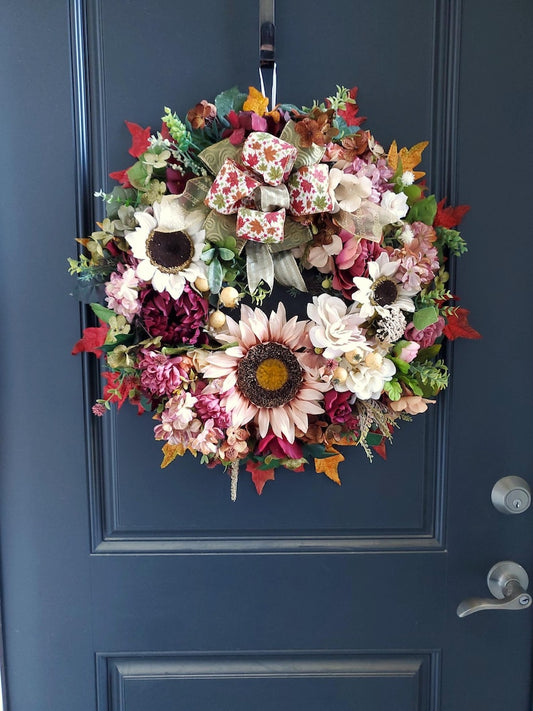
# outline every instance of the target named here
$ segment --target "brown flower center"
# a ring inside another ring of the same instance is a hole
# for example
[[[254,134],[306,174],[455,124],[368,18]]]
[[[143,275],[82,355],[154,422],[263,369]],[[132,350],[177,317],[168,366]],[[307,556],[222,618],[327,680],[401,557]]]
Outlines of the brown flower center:
[[[156,229],[151,232],[146,242],[146,251],[152,265],[156,267],[162,272],[175,274],[189,266],[192,260],[194,253],[194,246],[192,240],[185,232],[179,231],[167,231],[160,229]]]
[[[269,408],[283,406],[294,398],[300,388],[303,377],[303,372],[297,358],[287,347],[275,342],[259,343],[251,348],[245,357],[240,360],[237,371],[237,386],[243,395],[249,399],[256,406]]]
[[[398,294],[398,287],[396,283],[387,277],[379,277],[374,283],[372,287],[373,296],[372,297],[373,304],[383,307],[391,305],[396,301]]]

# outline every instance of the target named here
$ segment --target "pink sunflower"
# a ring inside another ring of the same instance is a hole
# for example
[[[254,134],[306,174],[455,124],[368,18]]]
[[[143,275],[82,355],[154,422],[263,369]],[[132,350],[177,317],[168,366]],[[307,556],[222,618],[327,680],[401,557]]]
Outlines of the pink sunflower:
[[[227,317],[227,333],[217,335],[218,340],[223,343],[239,343],[222,351],[208,355],[204,375],[213,379],[220,379],[220,387],[216,390],[222,393],[222,405],[231,414],[233,426],[239,427],[253,420],[257,425],[260,437],[265,438],[270,428],[277,437],[285,437],[291,444],[295,438],[295,427],[304,432],[308,429],[308,416],[323,413],[323,408],[318,404],[323,398],[323,393],[330,388],[329,384],[319,380],[318,368],[314,367],[317,358],[312,353],[312,345],[308,337],[309,321],[299,321],[296,316],[287,321],[284,305],[280,302],[276,311],[271,313],[269,319],[261,309],[242,306],[240,322]]]

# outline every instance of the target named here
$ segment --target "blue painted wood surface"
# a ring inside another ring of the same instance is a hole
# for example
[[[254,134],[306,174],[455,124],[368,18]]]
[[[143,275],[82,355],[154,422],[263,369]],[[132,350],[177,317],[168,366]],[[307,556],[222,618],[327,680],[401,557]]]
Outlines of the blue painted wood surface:
[[[243,476],[236,505],[229,502],[227,477],[187,460],[161,472],[150,420],[126,411],[102,424],[89,414],[99,377],[90,363],[68,355],[80,329],[80,313],[65,266],[75,236],[90,232],[100,209],[91,192],[109,186],[107,172],[127,167],[129,138],[123,119],[157,128],[164,104],[183,114],[189,107],[231,85],[257,84],[257,6],[248,1],[185,3],[172,0],[4,1],[0,34],[3,158],[0,223],[3,346],[0,350],[2,381],[2,466],[0,508],[2,603],[9,711],[240,711],[244,709],[330,711],[495,711],[530,708],[531,613],[484,613],[459,621],[454,611],[461,598],[486,594],[485,575],[495,561],[513,558],[533,573],[531,515],[504,517],[489,504],[494,481],[509,473],[531,478],[528,416],[531,393],[528,356],[531,350],[529,191],[532,98],[530,42],[533,12],[528,1],[416,0],[374,2],[277,0],[278,99],[307,104],[332,92],[335,84],[359,84],[361,113],[369,117],[368,126],[385,146],[395,137],[403,146],[428,138],[433,142],[425,164],[433,191],[473,206],[463,225],[471,249],[456,267],[457,288],[484,340],[457,343],[453,351],[453,386],[435,412],[399,430],[387,462],[366,463],[362,451],[348,453],[341,489],[314,474],[279,474],[259,498]]]

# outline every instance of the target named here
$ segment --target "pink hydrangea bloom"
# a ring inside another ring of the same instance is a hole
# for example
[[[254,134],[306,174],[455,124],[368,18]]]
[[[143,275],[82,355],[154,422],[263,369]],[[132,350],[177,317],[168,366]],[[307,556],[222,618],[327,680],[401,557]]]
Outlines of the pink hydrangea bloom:
[[[122,273],[114,272],[110,275],[110,279],[105,288],[108,307],[120,315],[124,316],[129,323],[131,323],[135,315],[139,313],[141,309],[141,305],[138,299],[138,293],[137,288],[139,281],[135,274],[134,268],[127,267]],[[118,265],[118,270],[123,269],[122,265]]]
[[[188,446],[202,428],[202,423],[195,416],[194,406],[196,402],[196,398],[191,393],[182,390],[177,394],[169,399],[161,415],[161,423],[154,428],[155,440],[165,440],[172,444],[181,444]]]
[[[231,418],[229,413],[222,407],[219,393],[209,392],[205,392],[206,385],[205,381],[198,381],[195,395],[197,399],[196,406],[196,411],[201,420],[205,423],[212,418],[215,427],[225,429],[229,427],[231,423]]]
[[[205,455],[214,454],[217,452],[218,446],[221,440],[224,439],[224,433],[220,428],[215,426],[213,419],[210,419],[205,422],[203,427],[191,442],[191,447]]]
[[[188,362],[179,356],[171,358],[159,352],[147,349],[143,349],[138,363],[138,367],[141,371],[141,388],[151,397],[159,397],[172,395],[172,393],[182,386],[187,377],[188,372],[185,367]]]
[[[400,266],[397,275],[406,288],[420,290],[422,286],[431,282],[440,267],[437,250],[434,246],[435,234],[433,228],[420,222],[414,222],[411,226],[413,238],[400,249],[394,250],[392,258],[400,261]]]

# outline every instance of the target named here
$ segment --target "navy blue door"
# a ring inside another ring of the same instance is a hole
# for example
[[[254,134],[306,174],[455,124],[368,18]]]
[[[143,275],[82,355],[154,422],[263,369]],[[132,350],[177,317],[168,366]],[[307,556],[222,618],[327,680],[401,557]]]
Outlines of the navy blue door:
[[[453,350],[453,385],[436,410],[400,430],[387,460],[367,464],[361,451],[348,454],[342,488],[312,473],[280,475],[258,498],[251,482],[241,481],[237,503],[229,502],[227,477],[187,460],[159,470],[159,444],[153,441],[151,421],[124,410],[103,425],[89,414],[99,379],[88,362],[68,355],[80,331],[80,314],[65,267],[74,236],[93,230],[86,194],[109,186],[108,172],[126,167],[129,142],[123,119],[157,127],[164,105],[180,112],[232,85],[257,84],[257,3],[246,0],[179,2],[172,0],[4,0],[0,41],[2,113],[0,244],[2,251],[2,473],[0,508],[3,624],[8,711],[228,711],[294,711],[493,711],[530,709],[531,611],[484,612],[459,620],[455,609],[463,598],[488,595],[484,578],[494,562],[514,559],[533,575],[532,512],[505,517],[490,504],[494,481],[510,473],[530,477],[530,241],[531,49],[533,11],[528,0],[413,0],[376,2],[277,0],[279,99],[305,105],[334,91],[335,84],[358,85],[361,113],[370,117],[368,126],[386,147],[394,137],[402,146],[431,139],[431,152],[425,164],[434,192],[473,207],[463,224],[470,251],[457,267],[457,288],[484,340],[458,343]]]

